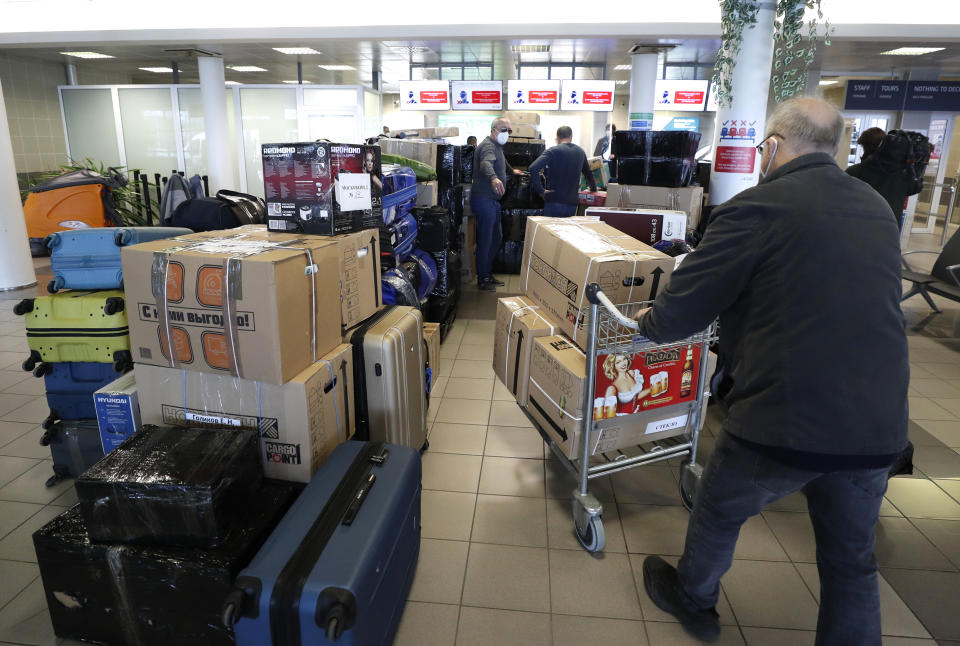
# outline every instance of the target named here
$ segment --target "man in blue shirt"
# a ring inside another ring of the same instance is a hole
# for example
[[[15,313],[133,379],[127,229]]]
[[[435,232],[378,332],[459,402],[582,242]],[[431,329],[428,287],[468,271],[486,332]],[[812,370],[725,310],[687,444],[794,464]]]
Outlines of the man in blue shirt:
[[[581,174],[586,178],[592,192],[597,190],[595,179],[587,161],[586,155],[582,148],[572,143],[572,129],[566,125],[557,129],[556,146],[547,149],[529,168],[532,188],[544,197],[544,215],[552,217],[567,217],[575,215],[579,201],[578,197]],[[546,185],[550,188],[545,188],[541,180],[541,170],[546,178]]]

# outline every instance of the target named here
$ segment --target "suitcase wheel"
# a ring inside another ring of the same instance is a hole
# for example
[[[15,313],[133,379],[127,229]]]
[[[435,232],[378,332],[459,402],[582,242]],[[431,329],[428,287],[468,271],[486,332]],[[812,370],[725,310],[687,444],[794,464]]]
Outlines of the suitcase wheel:
[[[117,246],[121,246],[128,243],[130,238],[130,232],[125,230],[121,230],[116,232],[115,236],[114,241]]]
[[[124,373],[133,367],[133,362],[129,351],[125,350],[114,352],[114,371],[118,373]]]
[[[47,428],[41,437],[39,442],[41,446],[49,446],[53,438],[53,429]]]
[[[22,316],[33,311],[34,307],[34,299],[24,299],[15,305],[13,309],[14,314]]]
[[[41,423],[41,427],[45,430],[49,432],[56,422],[57,417],[55,411],[51,410],[50,415]],[[43,438],[41,438],[41,445],[47,445],[43,442]],[[48,440],[47,444],[50,442]],[[46,434],[43,435],[46,437]]]
[[[54,233],[47,236],[43,241],[44,246],[48,249],[52,249],[60,244],[61,240],[58,234]]]
[[[54,278],[48,283],[47,288],[48,293],[53,294],[57,293],[62,285],[62,281],[58,278]]]
[[[123,298],[117,297],[109,297],[104,304],[104,313],[109,316],[121,312],[125,309],[125,303]]]
[[[33,371],[35,367],[39,360],[39,356],[34,356],[38,353],[32,351],[30,356],[28,359],[24,360],[21,366],[24,371]]]
[[[40,378],[47,374],[52,373],[52,368],[49,364],[45,363],[40,363],[34,368],[33,373],[34,377]]]

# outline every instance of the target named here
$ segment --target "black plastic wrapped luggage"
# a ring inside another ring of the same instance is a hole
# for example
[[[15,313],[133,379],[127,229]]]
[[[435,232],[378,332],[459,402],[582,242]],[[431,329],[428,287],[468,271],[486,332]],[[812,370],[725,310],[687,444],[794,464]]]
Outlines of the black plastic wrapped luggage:
[[[428,207],[414,210],[417,219],[418,239],[417,246],[425,251],[432,252],[443,251],[453,246],[456,236],[449,212],[445,207]]]
[[[528,175],[511,175],[507,180],[506,191],[501,203],[503,208],[518,209],[542,209],[544,204],[543,198],[533,190],[531,180]]]
[[[522,259],[523,255],[523,241],[505,240],[493,262],[493,272],[500,274],[519,274],[521,270]]]
[[[471,183],[473,175],[473,158],[475,150],[475,146],[462,146],[446,144],[437,144],[437,172],[440,189],[450,186],[463,183]]]
[[[437,267],[437,281],[431,293],[432,296],[445,297],[449,296],[459,289],[461,268],[462,264],[460,252],[452,250],[446,250],[431,253]]]
[[[545,151],[546,147],[544,143],[529,143],[513,141],[508,141],[503,147],[504,156],[509,165],[515,168],[527,168]]]
[[[699,132],[676,131],[615,131],[612,150],[615,156],[617,181],[622,184],[673,187],[683,187],[692,183],[697,171],[697,164],[695,157],[701,136]]]
[[[97,419],[84,419],[82,420],[59,420],[51,422],[41,438],[41,445],[50,445],[54,474],[46,483],[47,487],[52,486],[64,478],[80,476],[104,456]]]
[[[232,430],[201,428],[178,428],[147,426],[133,435],[76,481],[76,493],[93,541],[210,547],[217,544],[250,491],[260,485],[262,473],[257,431],[251,430]]]

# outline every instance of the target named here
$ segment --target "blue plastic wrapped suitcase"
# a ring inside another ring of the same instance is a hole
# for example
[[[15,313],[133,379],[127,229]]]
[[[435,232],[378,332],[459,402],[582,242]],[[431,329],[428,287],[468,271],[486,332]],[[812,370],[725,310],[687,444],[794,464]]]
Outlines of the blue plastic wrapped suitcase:
[[[418,232],[417,222],[413,214],[405,214],[391,224],[380,227],[381,264],[383,268],[390,268],[395,267],[408,258],[416,244]]]
[[[48,284],[48,291],[53,294],[61,289],[117,289],[122,287],[121,247],[159,239],[169,238],[192,233],[191,229],[172,227],[123,227],[82,229],[58,232],[47,236],[45,243],[50,251],[51,265],[54,277]]]
[[[49,364],[49,371],[44,376],[47,401],[51,411],[50,417],[44,424],[45,429],[52,421],[59,419],[64,420],[91,419],[96,418],[93,393],[116,379],[121,373],[115,370],[113,364],[89,362],[61,362]]]
[[[64,478],[80,476],[104,456],[98,424],[96,419],[88,420],[73,420],[57,422],[45,431],[41,439],[41,445],[50,446],[54,475],[46,481],[46,486],[52,486]]]
[[[416,204],[417,192],[416,183],[417,179],[413,170],[407,167],[394,165],[383,165],[383,196],[382,200],[383,212],[383,223],[387,225],[391,224],[400,217],[411,212]]]
[[[343,646],[378,646],[392,644],[411,585],[420,549],[421,458],[417,450],[391,445],[354,441],[339,444],[251,562],[238,576],[234,592],[224,601],[224,623],[233,626],[238,646],[339,644]]]

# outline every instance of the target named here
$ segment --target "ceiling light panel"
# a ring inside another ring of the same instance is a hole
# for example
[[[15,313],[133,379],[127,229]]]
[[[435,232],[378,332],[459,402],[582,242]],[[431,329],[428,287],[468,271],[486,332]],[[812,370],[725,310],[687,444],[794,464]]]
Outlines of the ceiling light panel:
[[[233,71],[240,72],[265,72],[269,70],[258,66],[250,65],[232,65],[227,67]]]
[[[172,73],[172,68],[168,67],[141,67],[137,69],[145,71],[156,73]]]
[[[332,64],[329,65],[323,64],[317,66],[328,71],[351,71],[355,69],[353,66],[348,65]]]
[[[819,82],[819,86],[827,86],[834,85],[838,83],[838,81],[834,80],[820,80]]]
[[[510,51],[514,53],[527,53],[550,52],[552,47],[548,44],[524,44],[520,45],[510,45]]]
[[[314,55],[321,54],[321,52],[309,47],[274,47],[273,50],[287,55]]]
[[[944,50],[946,48],[940,47],[902,47],[886,51],[880,53],[880,55],[907,56],[912,56],[928,54]]]
[[[229,80],[224,82],[227,85],[241,85],[242,83],[235,81]]]
[[[82,59],[105,59],[114,58],[114,56],[95,52],[85,51],[79,51],[77,52],[60,52],[61,54]]]

